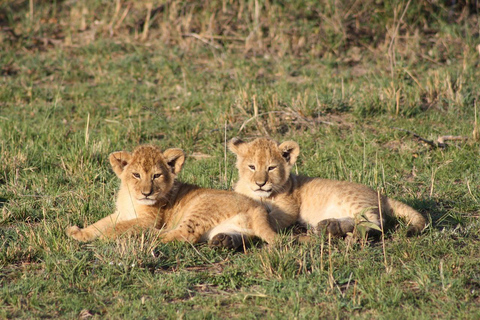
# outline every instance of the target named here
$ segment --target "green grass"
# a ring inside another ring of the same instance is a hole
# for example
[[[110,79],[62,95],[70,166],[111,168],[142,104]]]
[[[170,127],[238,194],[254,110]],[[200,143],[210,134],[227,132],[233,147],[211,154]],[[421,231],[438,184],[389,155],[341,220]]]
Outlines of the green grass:
[[[430,1],[411,1],[401,21],[407,2],[385,1],[223,1],[203,2],[170,1],[165,7],[155,0],[147,31],[144,26],[148,8],[142,3],[114,1],[55,2],[18,0],[0,4],[0,234],[0,318],[211,318],[398,318],[407,319],[454,318],[477,319],[480,315],[480,250],[479,231],[480,193],[479,146],[472,134],[475,124],[475,105],[480,108],[479,28],[478,5],[473,2],[452,6]],[[112,212],[118,180],[110,170],[107,159],[109,152],[133,148],[141,142],[183,148],[190,156],[179,179],[206,187],[230,189],[236,177],[233,154],[224,155],[224,137],[253,138],[267,134],[280,141],[294,138],[301,145],[301,155],[294,170],[307,175],[360,182],[410,204],[429,218],[430,224],[423,234],[409,238],[401,225],[386,234],[384,258],[382,242],[349,245],[342,240],[319,239],[309,244],[295,244],[288,229],[282,237],[282,245],[272,248],[253,246],[245,252],[214,250],[205,245],[159,244],[148,234],[80,245],[65,236],[66,226],[89,224]],[[468,137],[465,141],[449,142],[449,148],[431,148],[397,127],[431,140],[447,135]]]

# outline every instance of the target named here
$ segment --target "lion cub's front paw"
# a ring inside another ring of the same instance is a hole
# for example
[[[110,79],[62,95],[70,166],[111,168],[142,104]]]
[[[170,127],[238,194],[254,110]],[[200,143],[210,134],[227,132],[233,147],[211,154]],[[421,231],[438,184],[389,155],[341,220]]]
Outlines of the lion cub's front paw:
[[[212,238],[209,243],[211,246],[216,247],[222,248],[235,249],[239,246],[237,245],[236,245],[234,240],[232,236],[223,233],[219,233]]]
[[[87,233],[83,231],[77,226],[72,226],[68,228],[67,228],[66,232],[67,236],[68,236],[78,241],[82,241],[84,242],[90,240],[90,238]]]

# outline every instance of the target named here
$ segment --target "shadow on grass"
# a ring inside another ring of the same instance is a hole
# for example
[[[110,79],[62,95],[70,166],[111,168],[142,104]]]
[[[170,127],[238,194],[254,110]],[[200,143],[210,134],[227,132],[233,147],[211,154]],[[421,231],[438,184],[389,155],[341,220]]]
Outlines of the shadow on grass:
[[[0,197],[0,208],[3,208],[8,199],[3,197]]]
[[[455,207],[444,200],[434,198],[430,198],[428,199],[416,199],[405,203],[409,205],[421,213],[426,218],[430,221],[433,228],[437,229],[450,228],[454,228],[460,224],[464,224],[465,222],[463,218],[458,215],[452,213],[450,209]]]

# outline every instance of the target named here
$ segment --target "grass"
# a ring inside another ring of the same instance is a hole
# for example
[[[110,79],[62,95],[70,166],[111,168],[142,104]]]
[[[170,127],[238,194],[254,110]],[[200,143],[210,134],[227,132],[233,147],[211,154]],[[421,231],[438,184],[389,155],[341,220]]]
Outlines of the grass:
[[[296,1],[274,1],[152,2],[151,10],[141,2],[101,1],[16,1],[0,4],[0,292],[0,318],[263,318],[478,318],[480,314],[479,193],[480,179],[478,142],[473,135],[480,91],[478,3],[443,4],[435,1]],[[132,148],[141,142],[183,148],[190,156],[179,179],[206,187],[228,189],[236,179],[233,155],[224,153],[224,140],[237,136],[247,139],[268,134],[280,141],[294,138],[302,148],[296,171],[307,175],[360,182],[410,204],[429,218],[429,226],[420,236],[408,237],[402,225],[386,233],[385,257],[381,242],[349,245],[342,240],[319,239],[309,244],[295,244],[286,229],[281,246],[270,249],[257,245],[244,252],[213,250],[206,245],[158,244],[149,234],[83,244],[68,239],[63,231],[68,225],[91,223],[111,212],[118,181],[107,165],[109,152]],[[448,141],[448,148],[432,148],[399,129],[409,130],[430,141],[448,135],[467,137],[465,141]]]

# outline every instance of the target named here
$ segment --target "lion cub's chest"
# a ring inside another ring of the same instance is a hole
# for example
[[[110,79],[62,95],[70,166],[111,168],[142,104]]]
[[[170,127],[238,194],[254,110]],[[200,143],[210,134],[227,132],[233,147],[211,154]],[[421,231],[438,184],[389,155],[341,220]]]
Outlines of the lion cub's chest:
[[[268,213],[270,213],[274,210],[275,204],[275,200],[273,199],[260,199],[259,202],[261,202],[264,206],[266,209]]]
[[[281,195],[276,197],[264,199],[260,202],[267,208],[268,213],[281,211],[290,216],[298,216],[300,213],[300,207],[298,202],[296,198],[291,195]]]

